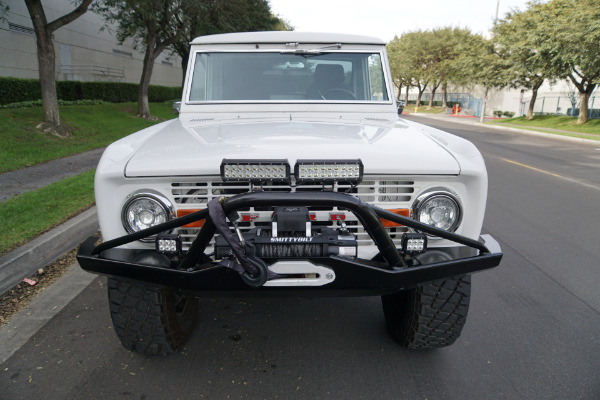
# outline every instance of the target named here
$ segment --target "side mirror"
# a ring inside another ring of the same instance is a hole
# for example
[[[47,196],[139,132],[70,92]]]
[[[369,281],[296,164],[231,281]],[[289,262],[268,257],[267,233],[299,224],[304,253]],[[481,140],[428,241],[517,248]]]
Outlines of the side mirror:
[[[175,114],[179,114],[180,112],[181,102],[179,101],[173,103],[173,107],[172,107],[174,115]]]
[[[398,115],[402,114],[405,104],[405,102],[401,100],[397,101],[397,111]]]

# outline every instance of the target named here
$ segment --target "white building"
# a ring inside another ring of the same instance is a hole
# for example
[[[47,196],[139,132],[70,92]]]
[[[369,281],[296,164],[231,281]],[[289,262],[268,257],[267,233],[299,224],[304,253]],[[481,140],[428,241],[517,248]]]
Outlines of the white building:
[[[115,36],[110,29],[101,30],[105,23],[99,15],[89,11],[76,20],[60,28],[53,33],[56,55],[56,80],[105,81],[139,83],[141,75],[144,54],[133,49],[131,39],[120,46]],[[0,77],[39,78],[35,35],[32,22],[24,1],[16,0],[4,0],[3,4],[10,8],[4,20],[0,22]],[[150,84],[166,86],[180,86],[182,81],[181,61],[178,56],[169,57],[169,52],[165,51],[156,60]],[[70,12],[75,6],[73,2],[61,0],[45,0],[43,4],[47,19],[50,22]]]

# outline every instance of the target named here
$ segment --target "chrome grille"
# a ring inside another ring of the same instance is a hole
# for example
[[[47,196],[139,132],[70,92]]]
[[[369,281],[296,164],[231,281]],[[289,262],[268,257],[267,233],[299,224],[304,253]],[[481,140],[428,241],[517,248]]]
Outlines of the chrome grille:
[[[214,198],[227,197],[251,191],[250,185],[246,183],[223,183],[219,177],[205,177],[202,181],[192,178],[188,180],[182,179],[171,183],[171,193],[176,209],[201,209],[206,208],[208,202]],[[385,209],[408,208],[412,202],[414,193],[414,182],[409,180],[375,179],[367,176],[357,187],[353,188],[348,184],[335,184],[333,190],[337,192],[347,192],[366,202]],[[253,222],[239,222],[242,232],[257,226],[269,226],[272,208],[264,209],[249,208],[240,212],[248,212],[260,215]],[[356,235],[359,245],[370,245],[374,243],[352,213],[346,212],[346,223],[349,230]],[[261,188],[265,191],[272,192],[319,191],[324,187],[319,185],[267,184]],[[335,207],[320,207],[311,209],[311,213],[316,213],[316,221],[313,221],[313,227],[324,226],[333,226],[334,221],[328,221],[330,212],[340,211]],[[188,247],[196,236],[199,228],[181,228],[177,231],[183,239],[184,247]],[[405,227],[391,227],[386,229],[395,243],[399,245],[401,234],[407,230]]]

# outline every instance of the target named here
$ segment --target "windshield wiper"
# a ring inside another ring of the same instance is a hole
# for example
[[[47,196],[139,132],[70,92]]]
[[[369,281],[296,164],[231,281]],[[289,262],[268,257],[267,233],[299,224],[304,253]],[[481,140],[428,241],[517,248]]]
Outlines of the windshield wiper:
[[[289,54],[305,56],[320,55],[324,49],[338,48],[339,50],[342,46],[341,42],[315,49],[305,49],[285,50],[280,52],[280,54]],[[296,47],[301,44],[296,42],[294,43],[286,43],[286,46],[292,46]]]

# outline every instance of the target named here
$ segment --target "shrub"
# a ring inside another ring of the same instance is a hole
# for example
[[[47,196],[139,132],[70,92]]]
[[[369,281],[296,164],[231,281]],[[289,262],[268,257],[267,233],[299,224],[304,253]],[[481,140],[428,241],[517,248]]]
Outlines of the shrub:
[[[494,110],[493,112],[494,116],[496,116],[498,118],[502,117],[503,113],[502,111],[498,110]]]
[[[56,81],[57,99],[67,101],[92,100],[99,100],[116,103],[123,102],[136,102],[139,84],[116,82],[91,82],[69,81]],[[39,80],[35,79],[5,78],[0,76],[0,105],[4,105],[36,101],[41,99]],[[161,102],[181,97],[181,88],[150,85],[148,97],[150,102]]]
[[[506,111],[502,114],[505,116],[509,118],[511,118],[516,114],[513,112]]]

